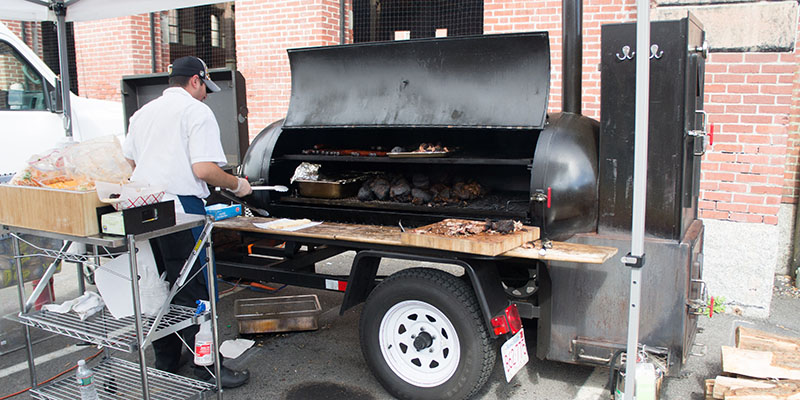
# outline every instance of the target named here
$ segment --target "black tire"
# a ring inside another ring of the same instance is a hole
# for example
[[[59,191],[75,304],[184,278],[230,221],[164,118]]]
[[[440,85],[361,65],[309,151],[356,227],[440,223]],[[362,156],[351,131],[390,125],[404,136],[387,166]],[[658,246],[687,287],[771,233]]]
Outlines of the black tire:
[[[376,378],[389,393],[401,399],[465,399],[471,397],[486,383],[494,367],[496,354],[493,340],[486,326],[475,295],[469,284],[450,274],[435,269],[416,268],[399,271],[386,279],[372,291],[362,310],[359,331],[363,356]],[[382,337],[386,348],[384,353],[381,343]]]

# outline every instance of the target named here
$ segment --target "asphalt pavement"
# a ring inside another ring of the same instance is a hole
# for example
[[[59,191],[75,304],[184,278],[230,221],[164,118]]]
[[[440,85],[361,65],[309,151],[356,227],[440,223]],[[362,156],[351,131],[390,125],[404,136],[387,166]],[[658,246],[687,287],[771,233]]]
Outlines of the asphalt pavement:
[[[256,344],[239,358],[225,361],[226,366],[236,369],[249,368],[252,380],[243,387],[223,391],[225,399],[334,400],[367,400],[392,398],[380,385],[367,368],[362,355],[358,339],[358,323],[361,305],[339,316],[342,293],[287,286],[276,292],[265,292],[220,282],[220,290],[223,294],[218,309],[221,340],[240,337],[233,309],[236,299],[305,294],[317,294],[322,306],[318,329],[313,331],[243,336],[255,340]],[[797,312],[800,302],[797,291],[791,287],[786,279],[777,279],[770,317],[766,320],[754,320],[731,314],[716,315],[712,318],[701,318],[696,343],[705,345],[705,355],[690,357],[680,374],[665,379],[660,398],[666,400],[703,400],[703,381],[720,373],[720,345],[733,345],[735,326],[744,325],[779,334],[800,337],[800,319]],[[510,383],[506,383],[501,365],[497,364],[489,381],[475,398],[483,399],[593,400],[610,398],[604,386],[608,378],[608,369],[574,365],[532,358],[528,364]],[[98,354],[98,349],[73,339],[42,334],[33,330],[38,341],[34,348],[37,377],[40,382],[74,365],[78,359]],[[21,326],[9,321],[1,321],[0,329],[0,397],[25,389],[31,384],[25,350],[13,350],[14,344],[21,344]],[[62,301],[74,294],[74,266],[67,266],[57,275],[56,290],[57,301]],[[16,288],[0,289],[0,306],[4,314],[13,313],[18,304]],[[317,265],[329,272],[336,269],[346,270],[349,257],[344,255]],[[114,351],[113,356],[137,362],[137,354]],[[385,272],[410,266],[402,262],[381,265]],[[529,351],[535,347],[535,329],[526,329]],[[191,376],[191,369],[186,365],[179,373]],[[148,364],[152,365],[153,352],[147,349]],[[14,398],[30,398],[25,393]]]

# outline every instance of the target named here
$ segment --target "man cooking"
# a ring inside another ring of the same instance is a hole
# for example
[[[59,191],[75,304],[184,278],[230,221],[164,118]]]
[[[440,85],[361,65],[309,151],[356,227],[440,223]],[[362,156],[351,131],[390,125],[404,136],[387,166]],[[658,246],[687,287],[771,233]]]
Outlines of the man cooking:
[[[166,189],[164,200],[174,200],[176,212],[205,215],[204,200],[210,193],[207,185],[227,188],[240,197],[250,194],[252,190],[247,180],[227,173],[220,168],[227,163],[221,143],[219,126],[211,109],[203,103],[208,93],[221,91],[219,87],[211,80],[205,63],[197,57],[188,56],[175,59],[169,70],[169,87],[163,91],[162,95],[143,106],[131,117],[128,133],[123,145],[123,154],[134,169],[131,180],[144,182]],[[169,284],[174,284],[202,229],[198,227],[191,232],[183,231],[151,240],[153,250],[160,272],[166,271]],[[189,357],[181,358],[183,346],[177,333],[153,342],[156,368],[175,373]],[[197,299],[208,300],[208,292],[204,273],[199,273],[185,284],[172,300],[173,304],[195,307]],[[249,380],[249,371],[234,371],[222,366],[221,382],[224,389],[240,386]],[[198,328],[194,325],[178,332],[192,349]],[[195,376],[206,381],[214,381],[210,373],[203,367],[194,367]],[[193,267],[191,277],[205,259],[204,252]]]

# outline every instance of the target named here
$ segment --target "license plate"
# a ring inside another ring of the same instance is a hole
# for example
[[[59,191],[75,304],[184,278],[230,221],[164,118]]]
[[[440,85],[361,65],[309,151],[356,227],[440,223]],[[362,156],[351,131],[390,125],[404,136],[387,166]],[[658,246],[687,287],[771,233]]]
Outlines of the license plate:
[[[501,353],[504,371],[507,382],[509,382],[522,368],[529,360],[523,329],[519,329],[521,330],[504,343],[501,348]]]

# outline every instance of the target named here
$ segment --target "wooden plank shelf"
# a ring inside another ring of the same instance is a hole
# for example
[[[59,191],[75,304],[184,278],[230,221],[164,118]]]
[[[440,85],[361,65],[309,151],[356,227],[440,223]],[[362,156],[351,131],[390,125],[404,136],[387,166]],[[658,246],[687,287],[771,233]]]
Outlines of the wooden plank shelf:
[[[275,230],[261,229],[253,224],[258,223],[264,223],[276,220],[276,218],[253,217],[236,217],[215,223],[215,229],[222,229],[260,233],[285,240],[295,239],[301,242],[303,238],[331,240],[356,243],[395,246],[409,248],[401,239],[401,231],[399,227],[326,222],[296,231]],[[563,242],[552,242],[552,247],[541,252],[540,243],[536,241],[502,253],[498,257],[505,257],[600,264],[604,263],[616,254],[618,250],[612,247],[585,245]]]

